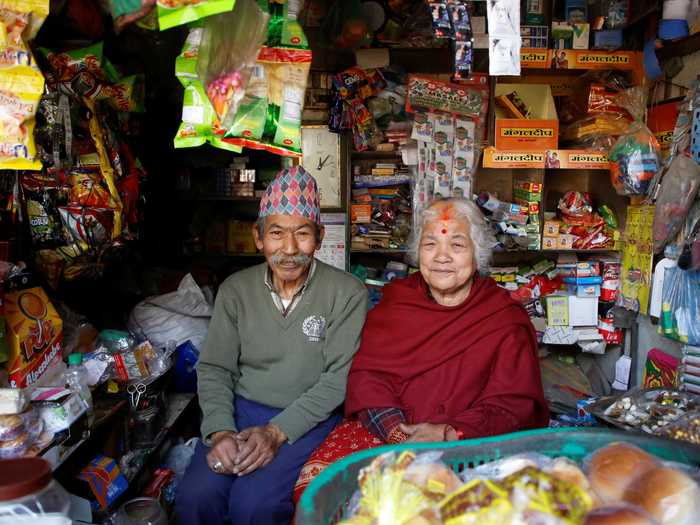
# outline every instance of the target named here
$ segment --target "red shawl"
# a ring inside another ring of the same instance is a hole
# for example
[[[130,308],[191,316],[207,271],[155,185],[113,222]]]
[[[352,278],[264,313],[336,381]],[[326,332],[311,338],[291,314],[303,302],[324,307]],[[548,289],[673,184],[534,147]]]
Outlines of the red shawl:
[[[475,277],[467,300],[455,307],[441,306],[429,298],[427,285],[418,271],[407,279],[397,280],[385,287],[383,300],[369,313],[364,327],[360,349],[354,359],[349,376],[345,409],[348,417],[363,409],[392,407],[402,409],[410,423],[448,423],[469,437],[499,434],[547,425],[549,413],[543,394],[534,331],[526,312],[489,278]]]

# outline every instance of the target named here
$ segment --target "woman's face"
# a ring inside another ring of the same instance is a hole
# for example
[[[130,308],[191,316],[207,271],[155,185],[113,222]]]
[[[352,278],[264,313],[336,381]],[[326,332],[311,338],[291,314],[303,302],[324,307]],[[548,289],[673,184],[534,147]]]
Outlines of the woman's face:
[[[470,226],[467,220],[455,220],[449,205],[442,207],[439,218],[428,223],[424,226],[420,242],[419,250],[420,272],[433,293],[442,295],[455,293],[470,285],[475,271],[474,246],[470,236]]]

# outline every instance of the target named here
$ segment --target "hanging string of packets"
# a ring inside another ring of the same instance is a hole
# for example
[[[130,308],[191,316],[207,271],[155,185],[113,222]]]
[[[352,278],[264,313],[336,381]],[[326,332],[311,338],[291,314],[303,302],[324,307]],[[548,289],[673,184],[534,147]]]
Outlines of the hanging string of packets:
[[[467,8],[467,2],[463,0],[445,0],[438,2],[428,2],[431,12],[434,36],[439,39],[449,39],[454,42],[455,64],[455,79],[461,79],[471,76],[473,64],[473,36],[471,22],[471,17]]]

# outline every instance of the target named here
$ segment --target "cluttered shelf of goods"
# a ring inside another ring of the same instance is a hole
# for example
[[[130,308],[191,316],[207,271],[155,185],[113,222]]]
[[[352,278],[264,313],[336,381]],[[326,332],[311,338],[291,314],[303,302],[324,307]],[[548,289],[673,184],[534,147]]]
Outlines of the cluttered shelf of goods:
[[[587,0],[229,0],[110,2],[4,0],[0,16],[0,258],[0,523],[147,525],[287,524],[408,525],[697,525],[700,521],[700,5],[697,0],[627,1]]]

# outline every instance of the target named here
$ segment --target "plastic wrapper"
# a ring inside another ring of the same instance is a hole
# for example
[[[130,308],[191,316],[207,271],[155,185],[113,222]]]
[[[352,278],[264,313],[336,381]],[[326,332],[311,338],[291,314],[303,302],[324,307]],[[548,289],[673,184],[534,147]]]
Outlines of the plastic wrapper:
[[[180,53],[176,60],[175,73],[185,89],[183,98],[182,121],[174,140],[174,148],[196,147],[208,143],[215,147],[235,152],[240,152],[242,148],[240,146],[228,143],[223,140],[224,131],[207,95],[202,83],[197,76],[197,66],[203,31],[202,27],[196,27],[191,29]]]
[[[103,56],[103,43],[100,42],[87,47],[64,52],[55,52],[44,48],[40,49],[49,63],[51,70],[47,74],[48,85],[57,87],[61,92],[77,97],[83,97],[90,100],[104,100],[116,110],[126,112],[143,111],[144,87],[144,77],[140,75],[133,75],[128,77],[120,78],[116,70]]]
[[[0,459],[10,459],[24,456],[27,452],[32,444],[31,437],[28,432],[23,432],[11,440],[0,440]]]
[[[660,169],[660,147],[657,140],[648,128],[642,122],[638,121],[631,125],[628,132],[620,136],[608,153],[610,164],[610,173],[611,181],[619,195],[645,195],[652,180]]]
[[[231,11],[238,2],[235,0],[157,0],[157,7],[158,23],[160,30],[164,30],[198,20],[202,18],[217,14]]]
[[[21,184],[32,241],[35,247],[51,247],[64,244],[65,239],[58,207],[67,203],[68,197],[66,189],[58,185],[54,179],[37,175],[22,175]]]
[[[665,427],[659,433],[659,435],[673,439],[689,442],[700,446],[700,411],[688,412],[684,417]]]
[[[106,351],[113,354],[130,350],[135,346],[136,341],[132,335],[127,332],[116,330],[105,330],[100,333],[96,345],[96,349]]]
[[[233,11],[219,16],[206,19],[203,24],[202,40],[197,65],[197,74],[206,91],[213,108],[225,128],[230,127],[240,104],[245,94],[245,90],[261,46],[265,40],[268,20],[269,16],[264,13],[254,0],[237,0]]]
[[[674,239],[686,222],[686,218],[700,187],[700,166],[690,157],[681,154],[674,157],[663,176],[660,192],[657,198],[653,224],[654,242],[654,253],[660,253],[668,243]]]
[[[623,525],[627,524],[650,525],[660,525],[650,514],[640,507],[626,503],[615,504],[597,508],[593,510],[587,515],[586,520],[582,525],[608,525],[619,524]]]
[[[259,54],[256,66],[253,70],[245,95],[232,123],[225,136],[239,140],[234,142],[253,149],[264,149],[276,154],[297,156],[301,154],[301,120],[307,81],[310,69],[312,56],[309,50],[288,50],[265,48]]]
[[[698,290],[700,286],[700,271],[685,271],[677,267],[667,269],[664,275],[661,316],[659,320],[659,333],[671,339],[695,346],[700,345],[700,307],[700,294]]]
[[[25,432],[25,428],[23,418],[18,414],[12,414],[10,415],[6,415],[0,416],[0,441],[7,441],[15,439],[20,435]]]
[[[262,0],[258,2],[262,9],[270,15],[265,45],[269,47],[278,48],[282,47],[286,48],[309,49],[309,44],[302,27],[298,20],[299,14],[299,10],[303,3],[298,0]]]
[[[571,223],[578,222],[591,215],[593,210],[591,199],[588,193],[574,191],[568,191],[559,201],[558,208],[566,222]]]
[[[647,512],[662,525],[690,525],[700,522],[700,488],[692,478],[682,471],[673,467],[664,465],[649,470],[637,476],[627,487],[624,494],[624,500],[643,509]]]
[[[80,246],[84,246],[90,248],[97,248],[111,241],[114,229],[114,220],[115,212],[111,209],[76,206],[67,206],[65,207],[59,207],[59,211],[62,223],[74,242]]]

